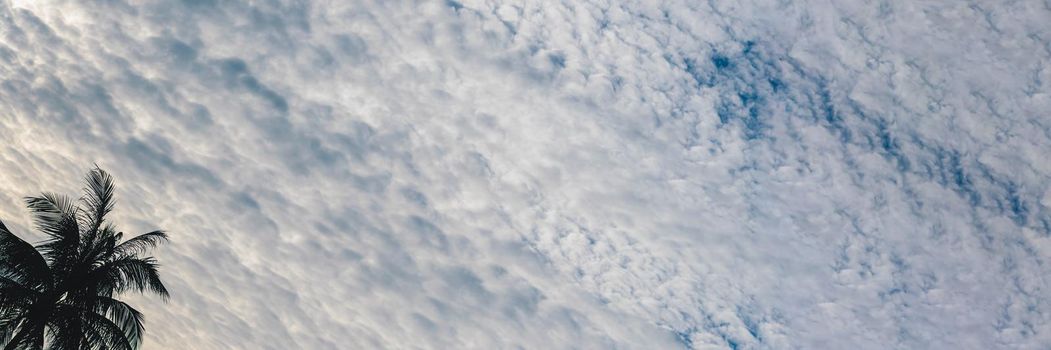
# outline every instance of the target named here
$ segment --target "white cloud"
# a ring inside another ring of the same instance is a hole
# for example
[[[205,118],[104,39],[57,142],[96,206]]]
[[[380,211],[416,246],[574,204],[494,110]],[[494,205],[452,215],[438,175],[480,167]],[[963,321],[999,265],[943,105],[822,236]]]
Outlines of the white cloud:
[[[28,233],[18,198],[41,190],[75,191],[75,180],[94,161],[116,174],[121,186],[119,216],[126,230],[170,229],[176,242],[158,252],[174,296],[170,304],[136,298],[149,317],[147,348],[677,348],[999,348],[1032,348],[1051,341],[1046,259],[1051,253],[1051,212],[1047,206],[1051,99],[1043,85],[1049,80],[1046,8],[1029,1],[998,5],[840,1],[623,4],[534,2],[512,5],[477,2],[237,2],[199,1],[0,2],[0,132],[7,141],[0,151],[0,215],[11,226]]]

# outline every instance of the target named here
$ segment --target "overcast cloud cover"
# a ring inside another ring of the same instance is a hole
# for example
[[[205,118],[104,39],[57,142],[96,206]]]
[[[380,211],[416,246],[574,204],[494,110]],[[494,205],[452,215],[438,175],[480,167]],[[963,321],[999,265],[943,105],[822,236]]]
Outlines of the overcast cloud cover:
[[[95,162],[115,175],[119,184],[117,219],[124,231],[170,230],[174,241],[157,251],[173,300],[131,298],[148,315],[146,349],[586,348],[801,349],[1041,348],[1051,342],[1051,0],[869,1],[858,0],[682,1],[454,1],[0,0],[0,218],[24,237],[32,234],[20,198],[45,190],[76,193],[81,177]]]

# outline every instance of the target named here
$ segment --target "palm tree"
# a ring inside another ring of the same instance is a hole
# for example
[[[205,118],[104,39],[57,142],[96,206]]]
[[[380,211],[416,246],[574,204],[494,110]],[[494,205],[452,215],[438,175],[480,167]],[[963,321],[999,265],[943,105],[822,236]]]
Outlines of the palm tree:
[[[133,291],[156,294],[166,301],[169,295],[158,274],[158,264],[154,258],[146,255],[155,245],[168,240],[164,231],[149,232],[126,240],[105,218],[114,206],[114,184],[111,176],[96,166],[86,177],[87,187],[79,201],[48,193],[25,199],[37,227],[47,238],[33,246],[15,235],[0,221],[0,343],[4,350],[25,349],[136,349],[142,342],[143,330],[143,314],[116,298],[123,293]]]

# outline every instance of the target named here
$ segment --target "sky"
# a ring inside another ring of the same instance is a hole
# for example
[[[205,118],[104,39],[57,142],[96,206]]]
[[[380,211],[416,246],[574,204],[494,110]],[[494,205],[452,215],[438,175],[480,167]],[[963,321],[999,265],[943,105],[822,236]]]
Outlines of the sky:
[[[20,198],[46,191],[77,194],[85,173],[97,163],[118,181],[116,223],[126,232],[169,231],[173,242],[156,250],[172,300],[127,296],[147,316],[145,349],[1036,349],[1051,343],[1051,31],[1051,0],[872,1],[864,0],[617,1],[97,0],[0,0],[0,218],[22,238],[39,241]]]

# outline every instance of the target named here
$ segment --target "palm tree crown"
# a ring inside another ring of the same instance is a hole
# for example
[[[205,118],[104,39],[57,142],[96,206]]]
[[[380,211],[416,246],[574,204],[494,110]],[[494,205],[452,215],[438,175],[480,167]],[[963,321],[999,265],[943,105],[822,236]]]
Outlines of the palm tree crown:
[[[154,258],[146,255],[156,245],[168,239],[163,231],[150,232],[126,240],[104,217],[114,208],[114,183],[110,175],[97,167],[88,173],[86,190],[79,201],[49,193],[25,199],[37,227],[47,238],[34,246],[13,234],[0,221],[0,343],[4,350],[25,349],[137,349],[142,342],[143,330],[143,314],[115,297],[125,292],[133,291],[156,294],[166,301],[169,295],[158,274],[158,264]]]

